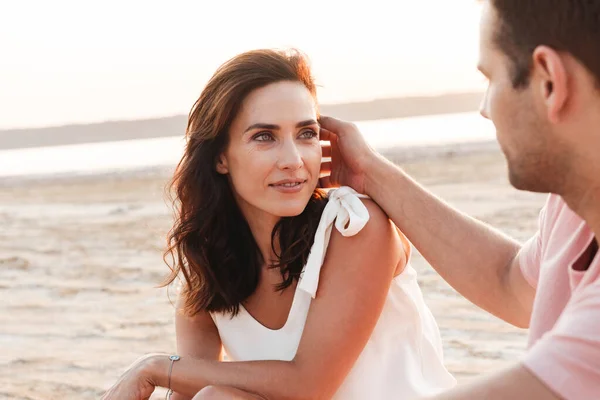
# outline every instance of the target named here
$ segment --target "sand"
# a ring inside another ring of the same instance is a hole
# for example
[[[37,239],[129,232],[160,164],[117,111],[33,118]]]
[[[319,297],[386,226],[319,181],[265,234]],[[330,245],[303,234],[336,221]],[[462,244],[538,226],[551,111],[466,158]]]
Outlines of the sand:
[[[155,288],[167,270],[162,258],[165,234],[170,227],[171,213],[164,200],[163,189],[169,172],[157,170],[142,174],[0,182],[0,354],[0,399],[96,399],[109,387],[129,364],[146,352],[174,352],[174,309],[165,290]],[[494,225],[520,240],[528,238],[536,230],[537,214],[546,196],[515,191],[507,183],[504,160],[497,151],[488,151],[480,154],[447,156],[411,162],[404,167],[425,185],[458,208]],[[416,254],[413,260],[427,302],[438,321],[444,343],[447,366],[461,382],[516,362],[524,352],[527,332],[513,327],[480,310],[458,295]],[[161,390],[152,398],[160,398]]]

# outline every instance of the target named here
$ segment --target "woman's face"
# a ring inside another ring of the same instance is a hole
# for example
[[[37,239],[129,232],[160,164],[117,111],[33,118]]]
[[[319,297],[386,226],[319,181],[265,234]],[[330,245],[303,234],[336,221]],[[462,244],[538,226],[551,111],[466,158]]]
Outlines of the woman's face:
[[[320,172],[321,152],[315,100],[302,83],[285,81],[272,84],[256,90],[249,94],[231,125],[229,132],[229,142],[217,165],[217,171],[223,174],[228,174],[236,200],[246,218],[282,217],[295,216],[303,212],[317,184]]]

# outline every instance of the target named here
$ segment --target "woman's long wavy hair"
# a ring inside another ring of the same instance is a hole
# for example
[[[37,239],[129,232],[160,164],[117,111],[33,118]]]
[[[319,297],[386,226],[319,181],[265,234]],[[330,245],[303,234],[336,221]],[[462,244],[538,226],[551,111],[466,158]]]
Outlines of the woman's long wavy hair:
[[[184,154],[177,167],[169,188],[175,215],[174,225],[169,233],[164,258],[171,271],[161,286],[169,285],[179,276],[183,276],[184,314],[192,316],[202,311],[230,313],[235,316],[239,311],[239,305],[255,291],[259,282],[261,268],[267,263],[271,267],[281,269],[282,282],[275,289],[282,290],[298,280],[311,248],[316,230],[326,199],[320,190],[316,189],[303,212],[298,216],[281,218],[273,230],[271,240],[277,260],[264,260],[247,223],[236,203],[228,178],[216,171],[217,160],[228,144],[228,131],[244,100],[252,91],[276,82],[291,81],[302,83],[316,100],[316,88],[306,57],[297,51],[255,50],[236,56],[221,66],[212,77],[190,111],[186,133],[187,141]],[[280,254],[275,251],[275,242],[279,242]]]

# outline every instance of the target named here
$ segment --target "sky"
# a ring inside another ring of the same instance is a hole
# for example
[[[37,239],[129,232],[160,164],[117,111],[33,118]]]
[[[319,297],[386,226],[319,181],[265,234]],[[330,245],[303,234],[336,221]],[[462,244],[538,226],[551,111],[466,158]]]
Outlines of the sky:
[[[274,1],[263,0],[243,1],[168,0],[163,1],[107,0],[100,2],[56,0],[0,0],[0,129],[44,126],[166,116],[187,113],[208,79],[221,63],[243,51],[258,48],[298,48],[310,57],[319,88],[319,100],[323,103],[335,103],[379,98],[482,90],[485,84],[476,69],[478,53],[478,28],[480,7],[475,0],[373,0],[356,2],[332,0]]]

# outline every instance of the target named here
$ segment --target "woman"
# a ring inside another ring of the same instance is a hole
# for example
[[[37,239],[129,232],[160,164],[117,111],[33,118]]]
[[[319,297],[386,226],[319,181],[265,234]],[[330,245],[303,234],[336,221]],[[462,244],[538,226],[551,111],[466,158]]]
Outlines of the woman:
[[[183,275],[183,287],[179,299],[176,326],[179,361],[171,361],[167,355],[150,355],[136,362],[103,398],[108,399],[146,399],[156,386],[171,387],[174,399],[409,399],[432,394],[456,384],[443,365],[439,332],[417,286],[415,271],[407,264],[411,247],[376,204],[345,187],[324,194],[318,187],[322,153],[320,145],[316,90],[306,59],[300,53],[263,50],[240,54],[218,69],[191,110],[187,132],[187,147],[172,182],[177,201],[176,222],[168,239],[174,263],[168,283]],[[231,361],[222,362],[222,348]]]

